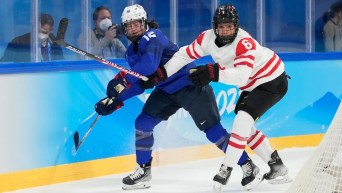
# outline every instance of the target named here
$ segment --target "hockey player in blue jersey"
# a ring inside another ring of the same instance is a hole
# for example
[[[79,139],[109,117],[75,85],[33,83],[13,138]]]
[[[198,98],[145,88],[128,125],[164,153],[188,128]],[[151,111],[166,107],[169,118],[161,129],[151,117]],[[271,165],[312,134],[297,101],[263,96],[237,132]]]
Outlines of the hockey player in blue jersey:
[[[134,71],[148,77],[156,77],[162,79],[168,78],[165,81],[158,83],[147,100],[140,114],[135,120],[136,136],[135,142],[137,167],[134,172],[123,179],[123,189],[128,189],[149,188],[151,177],[152,148],[154,141],[153,131],[154,127],[162,121],[166,120],[178,110],[182,108],[188,111],[198,128],[205,133],[208,140],[215,144],[218,148],[225,152],[230,136],[220,123],[220,117],[213,90],[210,85],[199,87],[193,85],[189,78],[189,70],[195,67],[195,63],[190,63],[173,75],[169,77],[163,77],[165,70],[162,66],[178,51],[178,47],[167,38],[158,28],[158,24],[153,21],[147,22],[147,15],[143,7],[136,4],[125,8],[122,15],[122,24],[124,27],[126,37],[132,42],[129,46],[126,52],[126,59],[132,71]],[[107,89],[107,98],[100,100],[95,106],[96,112],[101,115],[107,115],[122,107],[124,101],[139,94],[143,93],[145,89],[152,88],[156,82],[161,80],[151,80],[146,82],[123,72],[119,72],[108,84]],[[247,189],[251,189],[261,181],[262,177],[259,173],[259,169],[252,161],[244,151],[238,163],[241,167],[243,171],[243,178],[241,182]]]

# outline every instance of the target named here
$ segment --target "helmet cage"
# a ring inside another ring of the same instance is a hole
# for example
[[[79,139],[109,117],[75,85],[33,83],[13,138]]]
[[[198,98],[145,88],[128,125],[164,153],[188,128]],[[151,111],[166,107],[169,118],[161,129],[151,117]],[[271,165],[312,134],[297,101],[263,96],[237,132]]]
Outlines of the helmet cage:
[[[234,6],[230,5],[220,5],[216,10],[213,19],[213,26],[214,32],[219,42],[223,44],[224,45],[232,43],[235,39],[237,35],[239,27],[238,14]],[[234,34],[233,34],[229,36],[223,36],[219,35],[217,27],[219,26],[217,25],[222,23],[233,23],[235,30]]]
[[[142,27],[140,33],[139,33],[136,35],[132,35],[128,33],[127,24],[130,22],[123,23],[122,24],[124,31],[125,36],[131,41],[134,42],[138,42],[143,35],[148,29],[147,21],[145,20],[134,20],[136,21],[140,21]],[[129,21],[131,22],[133,21]]]

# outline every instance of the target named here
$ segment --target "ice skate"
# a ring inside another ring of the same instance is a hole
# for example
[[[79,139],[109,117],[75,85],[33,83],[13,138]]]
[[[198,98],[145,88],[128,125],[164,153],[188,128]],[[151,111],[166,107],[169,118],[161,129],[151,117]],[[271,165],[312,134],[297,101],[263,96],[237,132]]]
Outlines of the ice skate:
[[[152,179],[151,170],[151,160],[150,162],[146,164],[138,165],[133,173],[124,178],[123,179],[122,181],[124,185],[122,186],[123,190],[142,189],[146,189],[150,187],[150,180]]]
[[[278,184],[289,183],[293,181],[287,174],[288,174],[288,169],[283,163],[276,150],[271,154],[271,158],[272,160],[268,162],[269,167],[270,165],[270,170],[269,172],[264,174],[264,179],[269,180],[267,181],[271,184]]]
[[[214,183],[214,190],[218,192],[221,192],[223,185],[227,185],[226,184],[231,174],[233,168],[226,166],[222,164],[219,171],[214,177],[213,179]]]
[[[241,183],[247,190],[250,190],[254,188],[258,185],[263,181],[263,177],[260,173],[260,169],[253,163],[251,159],[249,159],[241,166],[243,173],[243,177]]]

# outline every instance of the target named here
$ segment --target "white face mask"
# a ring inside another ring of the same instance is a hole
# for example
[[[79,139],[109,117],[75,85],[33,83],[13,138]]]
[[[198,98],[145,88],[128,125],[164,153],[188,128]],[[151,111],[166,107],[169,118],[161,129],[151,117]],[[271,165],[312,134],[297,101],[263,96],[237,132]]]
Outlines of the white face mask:
[[[101,20],[99,24],[100,29],[104,31],[107,31],[110,26],[112,26],[112,21],[110,19],[106,18],[106,19]]]
[[[46,40],[48,38],[48,34],[43,33],[39,33],[39,39],[42,40]]]
[[[46,46],[48,38],[48,34],[43,33],[39,33],[39,38],[41,42],[42,45],[45,46]]]

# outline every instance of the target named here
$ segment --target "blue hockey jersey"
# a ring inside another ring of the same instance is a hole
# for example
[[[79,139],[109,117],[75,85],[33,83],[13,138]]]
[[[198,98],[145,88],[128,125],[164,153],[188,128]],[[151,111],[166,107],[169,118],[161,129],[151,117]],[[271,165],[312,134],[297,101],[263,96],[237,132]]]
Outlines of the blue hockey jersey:
[[[165,36],[160,30],[151,28],[145,32],[143,36],[138,43],[134,43],[130,44],[126,52],[126,59],[132,71],[134,71],[145,76],[151,75],[157,70],[158,66],[165,65],[170,58],[178,51],[178,47]],[[192,85],[191,81],[188,79],[189,75],[189,70],[195,67],[195,63],[189,63],[176,73],[171,76],[165,81],[159,83],[155,86],[167,93],[172,94],[187,86]],[[125,92],[120,95],[119,99],[123,101],[131,97],[141,94],[144,90],[140,85],[141,80],[131,75],[127,74],[126,79],[131,85]]]

